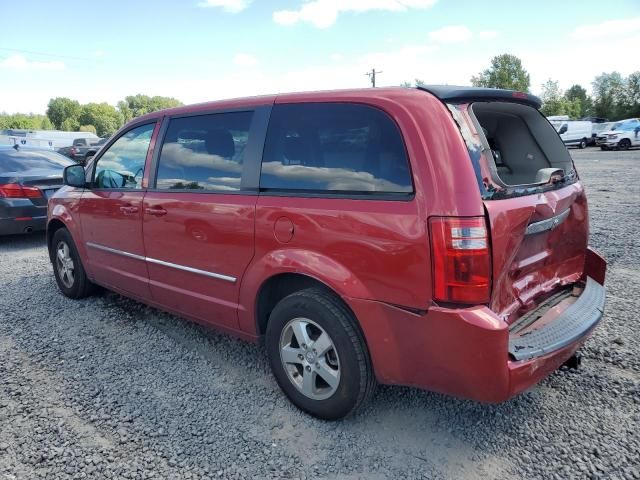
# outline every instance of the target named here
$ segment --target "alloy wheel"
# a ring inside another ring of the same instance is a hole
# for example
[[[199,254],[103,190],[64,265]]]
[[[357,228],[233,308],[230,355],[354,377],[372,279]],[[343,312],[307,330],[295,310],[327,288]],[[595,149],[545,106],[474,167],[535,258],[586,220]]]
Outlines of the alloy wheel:
[[[310,319],[304,318],[295,318],[287,323],[280,336],[280,359],[289,379],[302,394],[314,400],[323,400],[332,396],[337,389],[340,381],[340,363],[337,351],[333,341],[324,329]]]
[[[70,253],[70,249],[68,245],[65,241],[61,241],[57,244],[56,251],[56,267],[61,281],[66,288],[72,288],[74,283],[74,270],[75,268],[73,260]]]

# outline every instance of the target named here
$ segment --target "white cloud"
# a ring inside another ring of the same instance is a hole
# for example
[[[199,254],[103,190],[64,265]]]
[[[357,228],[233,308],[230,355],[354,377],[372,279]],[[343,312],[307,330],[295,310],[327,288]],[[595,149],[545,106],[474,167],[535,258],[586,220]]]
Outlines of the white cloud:
[[[637,64],[629,61],[629,54],[640,45],[640,35],[618,39],[615,44],[616,48],[612,48],[611,43],[595,39],[591,41],[571,42],[566,42],[566,47],[555,51],[543,51],[533,46],[527,50],[512,52],[522,59],[523,66],[531,73],[531,88],[534,93],[540,93],[540,85],[549,78],[549,72],[553,72],[551,78],[558,81],[561,88],[565,90],[574,84],[579,84],[589,90],[595,77],[604,72],[618,71],[625,77],[637,69]],[[598,62],[573,62],[567,63],[566,58],[597,58]]]
[[[218,7],[230,13],[237,13],[242,11],[248,7],[252,0],[205,0],[197,4],[201,7]]]
[[[331,60],[335,62],[339,62],[343,61],[344,57],[345,56],[339,53],[335,53],[330,56]]]
[[[238,66],[253,66],[258,65],[259,62],[256,57],[246,53],[237,53],[233,59],[233,63]]]
[[[105,52],[102,50],[97,50],[93,52],[93,55],[96,57],[101,57],[105,55]]]
[[[481,39],[493,39],[497,37],[498,35],[498,31],[494,30],[485,30],[479,32],[478,37]]]
[[[373,10],[396,12],[403,12],[413,8],[416,9],[425,9],[435,4],[437,0],[312,0],[302,4],[300,8],[296,10],[281,10],[273,12],[273,20],[282,25],[291,25],[301,22],[308,22],[318,28],[327,28],[333,25],[336,21],[340,13],[347,12],[363,12]]]
[[[0,61],[0,68],[4,68],[18,70],[26,70],[30,69],[39,70],[60,70],[65,68],[65,64],[61,61],[57,60],[49,61],[29,61],[27,58],[20,54],[13,54]]]
[[[446,26],[429,33],[429,38],[434,41],[440,43],[459,43],[467,41],[473,37],[473,33],[468,27],[461,25],[456,25],[452,26]]]
[[[618,36],[640,32],[640,17],[628,18],[630,19],[612,20],[606,21],[596,24],[585,25],[578,27],[571,33],[571,37],[575,39],[589,39],[605,37]]]

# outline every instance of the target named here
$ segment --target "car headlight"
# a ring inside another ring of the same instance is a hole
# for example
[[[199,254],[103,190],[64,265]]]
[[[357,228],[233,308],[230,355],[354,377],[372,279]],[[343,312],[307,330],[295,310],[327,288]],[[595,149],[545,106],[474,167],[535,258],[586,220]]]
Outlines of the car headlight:
[[[617,139],[618,135],[619,134],[609,134],[608,137],[610,139]]]

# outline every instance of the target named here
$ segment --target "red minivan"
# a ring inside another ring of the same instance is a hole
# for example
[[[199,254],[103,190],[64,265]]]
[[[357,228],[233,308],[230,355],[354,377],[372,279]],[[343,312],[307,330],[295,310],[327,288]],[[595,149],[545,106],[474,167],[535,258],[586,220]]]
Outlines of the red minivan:
[[[605,261],[588,246],[588,213],[585,193],[571,158],[555,130],[539,111],[540,100],[528,94],[503,90],[445,86],[419,88],[388,88],[289,94],[221,101],[160,111],[137,118],[117,132],[87,166],[73,165],[65,170],[65,185],[48,203],[48,246],[57,284],[68,298],[85,297],[97,284],[150,305],[255,342],[263,340],[277,383],[294,404],[318,418],[337,419],[356,411],[372,394],[376,383],[413,386],[484,402],[501,402],[534,385],[572,357],[603,316]]]

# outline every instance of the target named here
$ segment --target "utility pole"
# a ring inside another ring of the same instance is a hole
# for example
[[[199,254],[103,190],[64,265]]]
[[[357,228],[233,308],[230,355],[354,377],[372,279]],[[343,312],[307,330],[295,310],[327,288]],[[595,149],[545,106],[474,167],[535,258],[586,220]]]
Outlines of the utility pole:
[[[376,71],[373,67],[371,71],[366,73],[365,75],[369,76],[372,85],[372,89],[376,87],[376,75],[384,72],[380,71]]]

